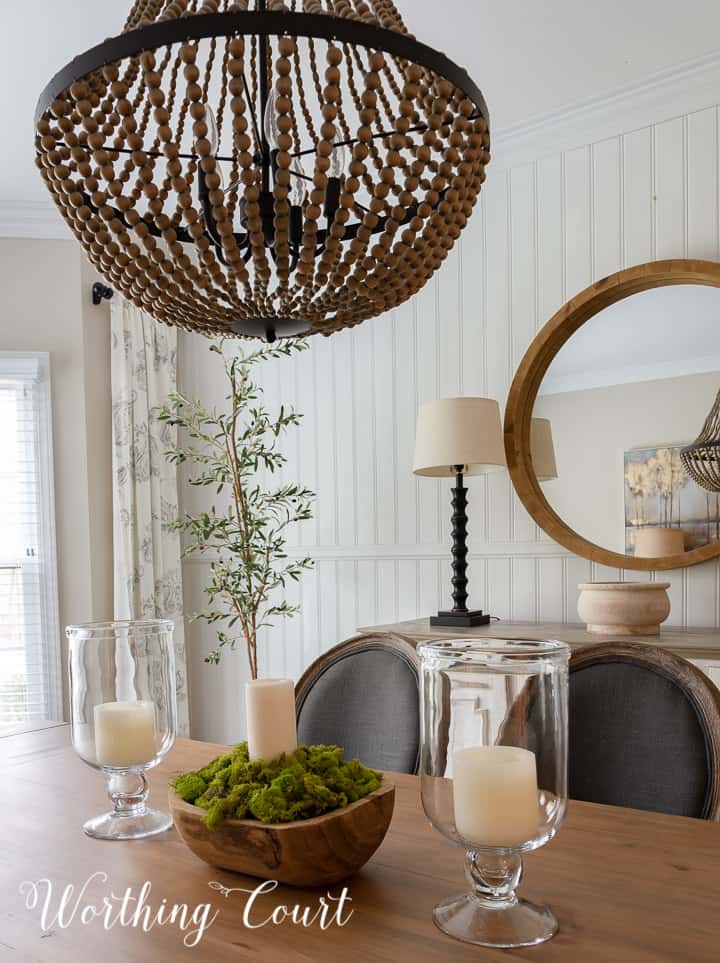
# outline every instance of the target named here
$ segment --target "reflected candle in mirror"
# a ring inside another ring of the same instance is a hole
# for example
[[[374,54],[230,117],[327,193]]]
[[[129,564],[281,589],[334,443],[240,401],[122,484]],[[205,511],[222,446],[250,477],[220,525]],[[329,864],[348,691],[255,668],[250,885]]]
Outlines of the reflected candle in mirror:
[[[455,824],[458,832],[467,842],[489,846],[508,846],[519,845],[535,838],[540,822],[535,754],[529,750],[508,746],[467,747],[453,753],[453,779]]]
[[[94,708],[94,731],[96,760],[99,766],[115,768],[124,768],[147,765],[156,755],[156,728],[154,703],[150,701],[130,701],[98,704]]]
[[[292,753],[297,747],[297,740],[294,686],[290,679],[259,679],[246,683],[246,704],[247,736],[249,756],[251,760],[270,760],[284,754]]]

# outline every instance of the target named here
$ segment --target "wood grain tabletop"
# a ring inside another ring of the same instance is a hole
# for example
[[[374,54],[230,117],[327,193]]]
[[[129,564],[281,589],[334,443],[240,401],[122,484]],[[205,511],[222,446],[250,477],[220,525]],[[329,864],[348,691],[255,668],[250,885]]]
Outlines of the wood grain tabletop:
[[[66,726],[0,739],[3,815],[0,825],[0,960],[16,963],[150,963],[183,959],[304,963],[311,961],[498,961],[510,958],[546,963],[687,963],[720,960],[720,824],[571,801],[565,824],[551,844],[526,857],[521,894],[553,907],[561,929],[551,942],[525,950],[495,951],[454,942],[435,928],[430,918],[433,906],[448,895],[464,891],[463,854],[432,829],[421,811],[417,778],[390,774],[398,789],[391,830],[372,860],[348,883],[343,927],[331,918],[328,926],[265,922],[279,906],[318,909],[326,891],[281,887],[249,897],[260,881],[212,868],[192,855],[173,830],[152,839],[122,843],[93,840],[81,833],[82,821],[105,808],[103,779],[73,755]],[[131,912],[106,929],[110,916],[95,915],[91,909],[129,892],[129,900],[138,899],[144,883],[148,920],[162,907],[188,906],[186,930],[177,921],[151,927],[125,925]],[[151,804],[165,807],[168,779],[179,771],[199,767],[222,747],[181,739],[163,765],[151,773]],[[197,928],[189,915],[205,904],[212,921],[193,947],[182,943]],[[61,914],[58,907],[68,886],[74,887]],[[330,887],[330,896],[339,898],[343,886]]]

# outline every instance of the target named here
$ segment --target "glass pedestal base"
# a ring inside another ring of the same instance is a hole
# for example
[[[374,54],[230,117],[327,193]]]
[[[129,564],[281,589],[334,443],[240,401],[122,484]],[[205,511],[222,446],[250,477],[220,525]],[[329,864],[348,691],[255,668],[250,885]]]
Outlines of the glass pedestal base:
[[[446,900],[436,906],[433,912],[433,921],[440,930],[458,940],[486,947],[507,948],[530,946],[549,940],[558,930],[558,921],[547,907],[539,906],[519,898],[504,902],[491,901],[480,898],[473,893],[466,893]]]
[[[169,813],[148,808],[146,802],[148,791],[148,783],[143,770],[115,769],[105,769],[108,794],[113,803],[114,810],[89,820],[83,825],[84,833],[94,838],[109,840],[126,840],[143,838],[161,833],[172,827],[172,818]]]
[[[87,835],[97,839],[114,840],[126,840],[143,838],[161,833],[173,826],[171,814],[145,807],[141,812],[133,813],[127,813],[109,812],[89,820],[84,824],[83,829]]]

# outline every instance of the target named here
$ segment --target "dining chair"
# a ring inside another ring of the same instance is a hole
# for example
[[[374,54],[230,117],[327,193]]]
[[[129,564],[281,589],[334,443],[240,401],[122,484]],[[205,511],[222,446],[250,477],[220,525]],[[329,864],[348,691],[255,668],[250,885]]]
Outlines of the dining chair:
[[[720,819],[720,693],[710,679],[687,660],[643,643],[611,641],[584,647],[572,653],[569,668],[569,796],[574,799],[714,820]]]
[[[297,683],[295,691],[298,740],[300,744],[326,744],[343,746],[346,758],[358,758],[366,765],[377,769],[416,774],[419,766],[419,723],[418,660],[413,643],[401,635],[384,634],[362,634],[336,645],[311,664]]]

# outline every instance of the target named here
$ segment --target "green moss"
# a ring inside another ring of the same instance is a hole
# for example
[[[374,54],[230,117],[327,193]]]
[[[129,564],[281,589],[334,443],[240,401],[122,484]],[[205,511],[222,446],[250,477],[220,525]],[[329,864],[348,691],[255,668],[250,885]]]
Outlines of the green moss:
[[[207,785],[205,781],[198,772],[192,772],[180,776],[175,779],[173,785],[178,795],[186,802],[193,802],[206,791]]]
[[[335,746],[301,746],[294,753],[269,761],[249,761],[247,743],[241,743],[231,752],[218,757],[199,770],[181,775],[173,781],[173,786],[182,799],[208,811],[204,821],[209,829],[218,829],[226,818],[253,818],[265,823],[278,823],[314,817],[345,806],[369,794],[379,787],[383,775],[366,767],[356,759],[343,761],[343,749]]]

